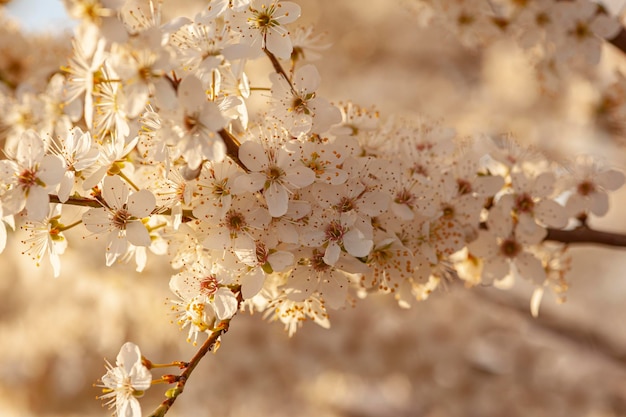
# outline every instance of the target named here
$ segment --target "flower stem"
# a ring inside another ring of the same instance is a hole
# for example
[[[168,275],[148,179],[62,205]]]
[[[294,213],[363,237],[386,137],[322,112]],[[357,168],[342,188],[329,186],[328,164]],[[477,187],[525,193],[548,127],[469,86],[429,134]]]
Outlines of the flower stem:
[[[67,225],[59,225],[58,230],[60,232],[62,232],[72,228],[82,223],[82,220],[79,220],[75,222],[66,226]]]
[[[170,393],[167,399],[162,402],[148,417],[163,417],[169,410],[177,398],[183,391],[187,380],[201,360],[208,352],[212,350],[221,335],[227,332],[229,327],[230,319],[227,319],[220,322],[214,331],[210,335],[195,355],[189,362],[186,368],[179,377],[175,388],[169,391]]]
[[[117,174],[118,175],[128,183],[135,191],[139,191],[140,190],[138,186],[126,175],[120,170]]]

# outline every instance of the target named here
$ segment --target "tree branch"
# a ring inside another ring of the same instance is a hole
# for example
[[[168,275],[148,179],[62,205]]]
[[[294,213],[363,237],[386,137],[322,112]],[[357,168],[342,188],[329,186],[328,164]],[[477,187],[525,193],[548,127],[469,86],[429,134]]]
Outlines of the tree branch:
[[[238,157],[240,142],[231,133],[224,129],[219,129],[218,133],[224,142],[226,147],[226,152],[229,157],[246,172],[249,172],[249,169],[242,163]]]
[[[626,53],[626,29],[622,28],[621,28],[619,32],[614,38],[610,39],[607,40],[618,49],[623,52]]]
[[[575,229],[569,230],[547,229],[548,233],[544,240],[555,241],[569,244],[578,243],[595,244],[618,247],[626,247],[626,235],[622,234],[594,230],[586,226],[581,226]]]
[[[188,365],[178,378],[175,388],[168,390],[168,398],[161,403],[148,417],[162,417],[166,414],[178,397],[183,392],[186,382],[194,370],[201,360],[208,352],[212,350],[220,336],[228,331],[230,319],[220,321],[215,331],[212,332],[198,351],[188,363]]]

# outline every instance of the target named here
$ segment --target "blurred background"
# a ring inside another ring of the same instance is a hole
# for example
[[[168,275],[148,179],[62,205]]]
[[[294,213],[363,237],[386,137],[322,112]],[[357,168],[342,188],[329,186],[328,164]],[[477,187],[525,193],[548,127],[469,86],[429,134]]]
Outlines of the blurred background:
[[[588,246],[571,248],[572,264],[567,302],[561,305],[548,293],[535,320],[528,310],[532,288],[521,281],[508,291],[486,288],[467,289],[452,281],[410,310],[402,310],[388,297],[371,297],[341,311],[331,312],[331,330],[308,323],[290,339],[279,324],[266,322],[258,315],[237,315],[216,354],[206,356],[192,377],[168,416],[196,416],[443,417],[452,416],[626,416],[626,251]],[[609,138],[595,134],[593,105],[599,100],[596,86],[579,79],[564,80],[560,93],[545,97],[514,47],[504,41],[481,50],[468,50],[440,28],[421,28],[408,0],[331,1],[297,0],[303,10],[301,23],[316,25],[331,46],[316,63],[322,76],[321,94],[336,102],[349,100],[379,110],[383,119],[394,116],[441,118],[465,136],[480,131],[516,131],[521,140],[549,142],[555,150],[592,149],[618,166],[626,167],[625,151]],[[15,235],[0,258],[0,411],[2,417],[108,416],[109,412],[94,398],[100,391],[92,386],[105,371],[103,357],[113,362],[121,345],[128,340],[140,345],[143,355],[156,363],[190,359],[196,350],[174,323],[168,306],[170,267],[153,256],[142,274],[127,265],[104,266],[103,245],[71,234],[61,276],[55,280],[48,266],[35,267]],[[67,45],[69,23],[57,0],[33,1],[13,0],[7,12],[20,18],[23,26],[48,42],[52,30]],[[625,190],[611,195],[612,210],[607,218],[590,220],[594,228],[626,233]],[[140,400],[146,415],[162,401],[163,387],[155,386]],[[0,50],[6,54],[19,36],[5,25]],[[20,50],[34,60],[43,56],[35,40]],[[606,47],[605,65],[621,65],[622,55]],[[67,61],[61,46],[56,53],[61,65]],[[185,5],[191,13],[201,3],[188,1]],[[165,7],[180,6],[180,2],[165,1]],[[53,20],[33,21],[37,16]]]

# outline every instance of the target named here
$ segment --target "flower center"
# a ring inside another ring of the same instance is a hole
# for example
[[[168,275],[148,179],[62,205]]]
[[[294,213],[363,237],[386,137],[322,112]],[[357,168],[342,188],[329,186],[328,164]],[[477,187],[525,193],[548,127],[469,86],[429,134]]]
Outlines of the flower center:
[[[235,234],[241,231],[246,227],[246,223],[245,218],[242,214],[238,212],[233,210],[229,210],[225,217],[225,224],[231,233],[231,234]]]
[[[284,174],[284,172],[280,167],[276,166],[272,166],[271,168],[270,166],[266,172],[267,177],[269,181],[276,181],[281,178]]]
[[[215,275],[210,275],[200,280],[200,292],[207,296],[211,296],[217,292],[219,285]]]
[[[338,211],[343,213],[348,212],[355,209],[356,208],[354,202],[354,200],[348,197],[343,197],[340,201],[335,207]]]
[[[510,238],[503,241],[500,246],[501,253],[508,258],[512,258],[516,256],[521,250],[521,245],[513,239]]]
[[[113,215],[112,222],[116,228],[124,230],[125,228],[126,230],[126,226],[131,217],[131,216],[127,209],[125,204],[122,208],[116,211]]]
[[[461,179],[457,179],[458,193],[461,195],[463,195],[471,193],[472,191],[471,183],[465,180]]]
[[[345,229],[338,221],[334,220],[327,226],[325,232],[326,240],[331,241],[340,241],[346,231]]]
[[[585,181],[581,183],[577,186],[577,191],[580,195],[587,196],[593,192],[595,191],[595,187],[593,183],[589,181]]]
[[[37,180],[36,171],[28,169],[26,169],[19,174],[18,179],[18,183],[21,188],[25,190],[29,189],[37,184]]]
[[[515,204],[516,210],[521,213],[532,213],[535,204],[531,196],[525,193],[516,197]]]
[[[448,205],[443,208],[443,218],[447,219],[451,219],[454,218],[455,211],[453,207]]]
[[[320,252],[316,249],[317,250],[314,250],[312,258],[310,260],[310,264],[313,269],[317,272],[323,272],[329,269],[330,265],[326,264],[323,259],[324,254]]]
[[[405,188],[397,192],[394,202],[398,204],[405,204],[409,206],[412,206],[415,202],[415,195]]]

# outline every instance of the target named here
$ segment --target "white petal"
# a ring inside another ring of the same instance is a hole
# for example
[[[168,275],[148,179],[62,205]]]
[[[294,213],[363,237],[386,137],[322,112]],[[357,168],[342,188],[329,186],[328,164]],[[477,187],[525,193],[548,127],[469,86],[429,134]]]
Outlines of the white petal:
[[[58,192],[59,202],[63,203],[67,201],[71,192],[73,188],[74,182],[74,171],[67,170],[60,184]]]
[[[141,361],[141,355],[140,350],[138,346],[131,342],[126,342],[121,348],[117,356],[116,361],[117,366],[123,367],[129,374],[134,364]]]
[[[485,230],[479,230],[478,234],[478,238],[469,244],[468,246],[470,253],[474,256],[487,259],[495,257],[499,250],[496,238],[492,232]]]
[[[319,285],[319,290],[322,294],[327,306],[333,309],[337,309],[343,307],[345,304],[348,288],[348,282],[345,276],[335,271],[334,273],[326,274],[322,279]]]
[[[218,319],[222,320],[231,318],[237,311],[238,304],[236,296],[227,288],[220,288],[214,295],[214,299],[212,304],[215,310]]]
[[[116,261],[118,257],[126,252],[128,245],[126,235],[123,231],[113,230],[109,235],[108,239],[108,243],[105,255],[106,265],[110,266]]]
[[[128,199],[128,210],[130,214],[138,218],[143,218],[148,216],[156,206],[156,199],[152,192],[148,190],[144,189],[137,192],[131,194]]]
[[[314,182],[316,177],[314,171],[309,168],[302,165],[296,165],[295,167],[285,170],[285,180],[289,183],[293,185],[298,188],[303,188],[310,185]]]
[[[82,221],[88,231],[95,233],[103,233],[109,230],[113,227],[110,220],[109,215],[109,211],[104,208],[94,208],[89,210],[83,214]]]
[[[553,191],[556,180],[554,174],[550,172],[544,172],[536,177],[533,185],[531,189],[525,189],[535,197],[540,197],[540,198],[549,196]]]
[[[265,275],[261,268],[253,268],[250,272],[246,274],[241,277],[242,293],[244,300],[247,300],[252,298],[260,292],[264,284],[265,279]]]
[[[296,85],[299,91],[304,90],[304,92],[309,93],[315,92],[319,87],[321,82],[321,78],[317,69],[313,64],[308,64],[303,66],[298,70],[297,70],[293,81]]]
[[[608,212],[609,208],[609,202],[608,195],[603,192],[596,192],[589,195],[590,210],[594,215],[599,216],[604,216]]]
[[[268,256],[268,261],[274,272],[280,272],[284,271],[294,263],[294,257],[293,253],[285,251],[278,251],[273,253]]]
[[[61,159],[56,156],[52,155],[46,155],[41,162],[37,175],[43,181],[47,188],[55,185],[59,183],[63,177],[65,171]]]
[[[339,246],[336,242],[330,242],[327,247],[324,255],[323,259],[326,264],[331,266],[335,264],[339,258],[341,252],[341,248]]]
[[[43,159],[45,151],[44,144],[38,133],[29,129],[23,133],[17,145],[16,160],[21,167],[28,168],[33,168],[35,164]]]
[[[274,181],[270,184],[269,188],[265,191],[264,195],[267,203],[269,212],[272,217],[281,217],[287,212],[288,206],[289,197],[287,191],[284,186]]]
[[[614,191],[620,188],[624,184],[625,180],[624,174],[622,172],[615,170],[608,170],[597,174],[595,178],[594,177],[594,182],[601,187],[609,191]]]
[[[389,197],[386,193],[378,191],[371,191],[363,194],[359,200],[359,211],[371,217],[377,216],[381,214],[387,210],[389,203]]]
[[[568,217],[563,206],[552,200],[544,199],[537,203],[535,207],[535,217],[547,226],[558,228],[562,228],[566,226],[568,222]]]
[[[275,17],[280,23],[282,25],[294,22],[301,14],[301,9],[299,5],[293,2],[286,1],[282,1],[278,3],[278,8]]]
[[[107,204],[112,208],[119,209],[123,207],[123,205],[127,203],[129,194],[130,193],[128,185],[118,176],[106,176],[103,182],[102,195]]]
[[[530,305],[531,315],[535,318],[537,318],[539,314],[539,309],[544,292],[544,291],[543,287],[537,287],[534,291],[531,297]]]
[[[151,241],[149,233],[144,224],[140,221],[132,221],[127,224],[126,231],[126,236],[128,241],[132,244],[136,246],[150,246]]]
[[[528,279],[538,284],[543,284],[546,279],[546,274],[544,269],[540,260],[530,253],[526,252],[520,252],[515,258],[514,262],[518,272],[523,278]]]
[[[278,26],[267,32],[265,40],[266,40],[266,48],[271,52],[277,57],[283,59],[288,59],[291,55],[293,48],[291,40],[287,31],[283,27]]]
[[[503,187],[504,183],[504,179],[500,176],[483,176],[475,178],[472,184],[472,189],[480,196],[493,196]]]
[[[356,257],[362,257],[367,256],[370,252],[373,246],[373,241],[365,238],[365,237],[361,231],[357,229],[354,229],[347,232],[343,237],[343,243],[345,248],[348,253]]]
[[[26,202],[25,207],[27,211],[27,215],[29,219],[34,220],[43,220],[47,215],[49,211],[49,197],[47,192],[41,187],[36,186],[30,188]]]
[[[268,164],[268,160],[262,145],[256,142],[250,141],[246,141],[241,144],[239,150],[239,159],[249,170],[258,172],[263,171]]]
[[[483,265],[483,271],[481,279],[484,284],[491,284],[495,280],[499,280],[504,277],[508,274],[510,270],[510,266],[509,261],[505,258],[501,256],[497,256],[485,261]]]

